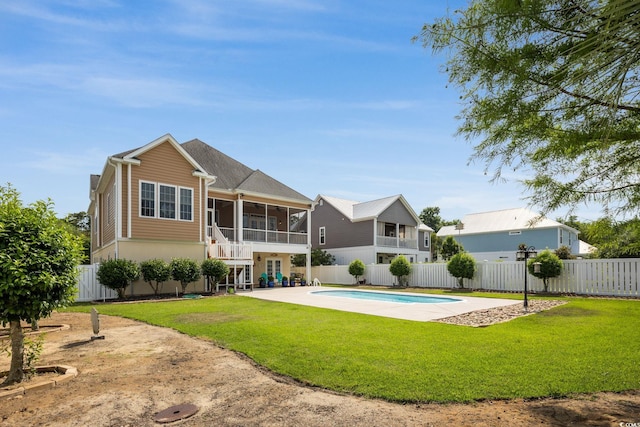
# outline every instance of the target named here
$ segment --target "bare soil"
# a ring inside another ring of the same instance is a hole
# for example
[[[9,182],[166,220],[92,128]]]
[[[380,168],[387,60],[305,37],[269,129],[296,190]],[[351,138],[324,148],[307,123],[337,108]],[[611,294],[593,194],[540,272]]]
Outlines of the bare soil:
[[[340,394],[301,385],[292,380],[266,371],[239,354],[217,347],[208,341],[189,337],[175,331],[121,318],[101,315],[101,330],[104,340],[90,340],[93,334],[89,314],[71,313],[56,313],[41,324],[68,324],[71,328],[47,334],[41,364],[71,365],[79,370],[78,376],[51,389],[30,391],[24,395],[0,401],[0,426],[160,426],[154,418],[157,413],[179,404],[194,404],[200,409],[193,417],[167,425],[194,426],[438,426],[618,426],[622,423],[640,423],[640,391],[583,395],[559,399],[488,401],[465,404],[399,404]],[[8,369],[8,360],[1,360],[0,370]]]

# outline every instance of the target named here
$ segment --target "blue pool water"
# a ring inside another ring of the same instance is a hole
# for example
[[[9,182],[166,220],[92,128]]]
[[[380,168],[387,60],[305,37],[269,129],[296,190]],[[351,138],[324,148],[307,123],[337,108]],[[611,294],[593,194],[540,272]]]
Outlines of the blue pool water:
[[[463,300],[456,298],[421,295],[412,295],[382,292],[374,292],[350,290],[323,290],[321,291],[313,291],[312,294],[318,295],[344,297],[348,298],[372,300],[379,301],[399,303],[421,303],[425,304],[446,303],[459,302]]]

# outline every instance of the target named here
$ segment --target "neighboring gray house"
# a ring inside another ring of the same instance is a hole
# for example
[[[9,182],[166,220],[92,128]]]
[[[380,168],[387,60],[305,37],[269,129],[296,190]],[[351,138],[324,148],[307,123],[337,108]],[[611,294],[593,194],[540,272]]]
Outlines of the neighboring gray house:
[[[568,246],[574,255],[581,255],[581,243],[578,237],[578,231],[568,226],[547,218],[539,218],[540,215],[525,208],[510,209],[465,215],[458,226],[454,225],[442,227],[437,233],[437,237],[453,236],[457,242],[462,244],[465,250],[479,260],[514,260],[519,245],[523,243],[529,246],[533,246],[539,251],[546,249],[554,250],[562,246]]]
[[[336,257],[336,264],[345,265],[358,258],[366,264],[378,263],[383,264],[390,263],[392,259],[399,255],[403,255],[411,262],[427,262],[431,261],[430,237],[433,230],[422,223],[420,219],[402,195],[398,195],[366,202],[357,202],[318,194],[314,202],[314,207],[311,213],[311,239],[312,247],[321,249]]]

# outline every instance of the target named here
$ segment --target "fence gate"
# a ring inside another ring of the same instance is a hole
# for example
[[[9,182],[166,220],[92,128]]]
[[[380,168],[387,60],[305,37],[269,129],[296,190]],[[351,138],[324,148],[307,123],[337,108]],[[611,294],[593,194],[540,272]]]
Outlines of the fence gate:
[[[99,301],[97,300],[115,299],[118,297],[117,292],[102,285],[97,279],[96,275],[99,264],[95,264],[91,265],[82,265],[78,267],[79,271],[78,290],[75,301],[80,302]]]

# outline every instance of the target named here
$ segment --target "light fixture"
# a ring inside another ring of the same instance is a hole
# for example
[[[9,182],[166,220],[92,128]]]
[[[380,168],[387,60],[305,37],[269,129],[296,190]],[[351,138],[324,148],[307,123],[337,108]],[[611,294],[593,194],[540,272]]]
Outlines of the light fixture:
[[[259,254],[257,257],[257,261],[260,262],[261,261],[261,257]]]
[[[528,248],[526,244],[521,244],[516,254],[516,261],[524,260],[524,307],[526,311],[528,308],[527,283],[528,273],[527,264],[527,260],[530,256],[533,257],[537,256],[537,252],[534,246],[529,246]],[[534,272],[540,272],[540,263],[534,263]]]

